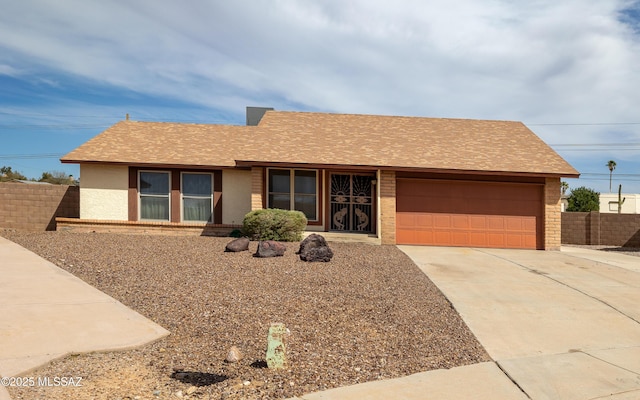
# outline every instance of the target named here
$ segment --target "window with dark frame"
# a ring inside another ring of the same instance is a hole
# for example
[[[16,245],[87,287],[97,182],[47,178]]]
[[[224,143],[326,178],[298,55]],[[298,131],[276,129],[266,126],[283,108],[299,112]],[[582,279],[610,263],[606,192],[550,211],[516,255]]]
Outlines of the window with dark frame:
[[[213,222],[213,178],[211,173],[182,173],[182,215],[183,221],[196,222]]]
[[[317,206],[318,202],[317,197],[317,170],[282,169],[268,169],[268,207],[289,210],[295,210],[303,212],[309,221],[317,221]]]
[[[140,220],[152,220],[169,221],[170,217],[170,174],[167,172],[158,172],[140,171],[139,176],[140,215]]]

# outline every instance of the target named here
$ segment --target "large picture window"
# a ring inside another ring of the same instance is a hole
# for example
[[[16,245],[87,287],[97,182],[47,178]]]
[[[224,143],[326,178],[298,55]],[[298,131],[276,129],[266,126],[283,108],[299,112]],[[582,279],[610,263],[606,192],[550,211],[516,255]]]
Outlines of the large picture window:
[[[184,221],[212,222],[212,175],[208,173],[182,173],[182,197],[183,207],[182,212]]]
[[[313,221],[317,220],[317,171],[313,170],[268,169],[268,207],[289,210],[295,210],[303,212],[309,221]]]
[[[142,171],[139,175],[140,211],[140,220],[159,220],[168,221],[170,214],[170,174],[167,172],[148,172]]]

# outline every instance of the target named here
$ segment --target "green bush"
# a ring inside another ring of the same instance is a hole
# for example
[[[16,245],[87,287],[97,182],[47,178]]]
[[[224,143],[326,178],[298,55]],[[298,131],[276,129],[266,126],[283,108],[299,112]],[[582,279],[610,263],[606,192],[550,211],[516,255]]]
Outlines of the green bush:
[[[234,238],[238,238],[243,237],[243,235],[242,231],[238,229],[235,229],[231,232],[230,232],[229,236]]]
[[[592,189],[584,187],[578,187],[580,188],[573,189],[568,199],[568,206],[566,211],[571,212],[582,212],[599,211],[599,193]]]
[[[290,211],[278,209],[263,209],[252,211],[245,215],[243,222],[243,233],[251,238],[259,240],[294,241],[300,241],[302,238],[302,234],[307,224],[307,220],[304,214],[299,211]]]

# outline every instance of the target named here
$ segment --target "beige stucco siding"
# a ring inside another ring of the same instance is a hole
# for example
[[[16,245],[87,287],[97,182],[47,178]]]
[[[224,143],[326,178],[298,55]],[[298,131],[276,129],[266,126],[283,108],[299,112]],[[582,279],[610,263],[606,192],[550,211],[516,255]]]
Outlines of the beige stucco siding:
[[[109,166],[80,164],[80,219],[109,220],[128,220],[128,168],[125,166]]]
[[[252,175],[251,171],[237,170],[222,170],[222,224],[242,224],[245,214],[251,211],[252,187]]]

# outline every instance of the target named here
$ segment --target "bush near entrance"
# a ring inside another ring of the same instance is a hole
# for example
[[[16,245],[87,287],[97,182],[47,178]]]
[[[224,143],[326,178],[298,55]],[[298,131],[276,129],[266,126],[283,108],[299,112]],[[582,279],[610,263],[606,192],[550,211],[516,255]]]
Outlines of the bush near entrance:
[[[303,213],[299,211],[292,211],[277,209],[263,209],[252,211],[245,215],[243,222],[243,233],[249,237],[256,240],[299,241],[302,239],[302,233],[306,227],[307,223],[307,219]]]

